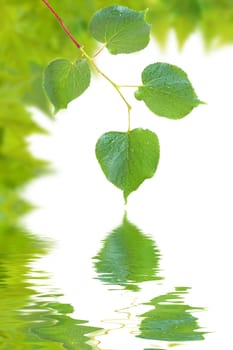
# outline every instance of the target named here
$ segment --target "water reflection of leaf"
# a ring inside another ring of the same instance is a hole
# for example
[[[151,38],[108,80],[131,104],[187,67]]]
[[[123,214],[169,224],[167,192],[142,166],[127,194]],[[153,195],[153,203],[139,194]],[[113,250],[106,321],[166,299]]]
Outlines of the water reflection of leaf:
[[[135,290],[139,289],[138,283],[162,279],[158,276],[159,270],[159,263],[160,253],[154,242],[151,238],[140,231],[135,225],[128,221],[127,217],[125,216],[121,225],[113,230],[105,239],[103,242],[103,247],[95,258],[95,267],[98,274],[98,279],[108,284],[118,285],[122,286],[126,289]]]
[[[149,339],[175,342],[173,341],[186,341],[203,340],[205,332],[198,331],[199,327],[197,318],[192,315],[192,311],[203,310],[202,308],[187,306],[183,301],[183,295],[187,292],[188,288],[184,287],[177,287],[174,292],[159,296],[144,304],[146,305],[153,306],[153,309],[139,316],[144,318],[141,323],[140,328],[140,333],[137,337]]]

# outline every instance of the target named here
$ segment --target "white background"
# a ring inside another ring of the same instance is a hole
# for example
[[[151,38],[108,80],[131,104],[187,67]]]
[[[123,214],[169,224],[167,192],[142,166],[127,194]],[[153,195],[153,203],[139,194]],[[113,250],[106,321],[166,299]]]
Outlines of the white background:
[[[30,140],[32,152],[37,156],[50,160],[56,172],[52,175],[35,181],[27,190],[25,195],[40,207],[24,221],[32,231],[55,240],[57,245],[50,254],[38,261],[35,268],[43,269],[51,273],[51,284],[64,293],[64,299],[75,307],[75,317],[90,320],[91,324],[111,329],[115,327],[100,321],[124,318],[125,328],[100,337],[101,342],[98,349],[125,350],[142,350],[151,346],[168,346],[158,342],[142,341],[128,332],[135,331],[139,322],[136,315],[144,312],[138,304],[164,293],[172,292],[176,286],[192,287],[186,301],[191,305],[206,307],[207,311],[198,314],[200,325],[213,333],[207,335],[205,341],[181,346],[184,350],[230,349],[232,328],[232,289],[233,179],[233,67],[233,46],[206,53],[200,38],[197,33],[191,37],[180,53],[172,34],[167,49],[163,53],[153,41],[145,50],[136,54],[113,56],[104,51],[97,59],[98,66],[118,84],[140,85],[140,74],[148,64],[162,61],[177,65],[187,72],[199,98],[207,103],[196,108],[186,118],[175,121],[155,116],[140,102],[133,98],[133,89],[122,90],[133,106],[132,115],[132,127],[148,128],[158,134],[161,148],[161,157],[157,172],[152,179],[145,181],[138,190],[130,195],[127,206],[128,218],[145,233],[152,236],[161,252],[161,270],[165,279],[161,286],[151,282],[144,284],[141,294],[110,290],[95,279],[92,259],[101,247],[101,240],[112,230],[121,223],[124,211],[123,194],[105,179],[95,158],[95,144],[99,136],[108,130],[127,130],[127,108],[109,83],[100,78],[93,78],[89,89],[80,97],[69,105],[68,109],[57,114],[54,123],[36,111],[35,118],[51,132],[49,136],[35,136]],[[130,316],[113,310],[131,306]]]

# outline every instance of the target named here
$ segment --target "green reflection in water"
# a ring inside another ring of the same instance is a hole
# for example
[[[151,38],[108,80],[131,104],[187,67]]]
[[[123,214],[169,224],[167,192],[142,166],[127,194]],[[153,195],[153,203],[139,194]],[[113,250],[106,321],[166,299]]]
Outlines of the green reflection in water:
[[[160,253],[153,240],[148,236],[143,233],[133,224],[128,220],[125,214],[122,224],[116,228],[104,239],[102,248],[95,258],[95,267],[98,274],[98,279],[105,283],[115,285],[119,285],[128,290],[132,290],[136,291],[140,289],[138,284],[142,282],[149,281],[159,280],[162,278],[158,276],[159,270],[159,263]]]
[[[73,319],[69,314],[72,314],[73,310],[72,306],[68,304],[63,304],[58,301],[58,295],[54,294],[48,295],[39,294],[36,290],[37,279],[29,263],[34,261],[48,251],[48,244],[37,239],[20,228],[16,227],[6,228],[0,230],[0,331],[0,350],[48,349],[55,350],[66,349],[75,350],[80,349],[87,350],[93,348],[85,342],[89,339],[85,334],[90,333],[97,330],[97,328],[85,325],[86,321]],[[44,272],[38,272],[38,279],[42,280],[43,285],[47,285],[47,280]],[[28,281],[29,277],[32,282]]]
[[[25,317],[29,326],[24,329],[23,330],[25,336],[24,341],[29,347],[30,350],[37,345],[39,349],[46,349],[57,350],[61,349],[74,350],[80,349],[81,350],[90,350],[94,348],[86,343],[90,338],[86,334],[99,330],[98,328],[89,326],[86,325],[87,321],[74,319],[68,315],[73,312],[72,306],[68,304],[63,304],[53,301],[49,302],[45,301],[37,302],[28,309]],[[52,295],[52,296],[54,300],[54,295]]]
[[[97,328],[85,325],[86,321],[74,319],[68,314],[72,314],[73,310],[72,305],[59,303],[58,294],[46,294],[38,293],[36,285],[40,285],[43,288],[49,289],[47,276],[42,272],[34,272],[30,264],[49,251],[49,245],[45,242],[38,239],[21,228],[12,226],[6,226],[0,228],[0,350],[30,350],[34,349],[59,350],[78,350],[76,349],[89,350],[93,348],[85,342],[90,339],[84,334],[90,333],[97,330]]]
[[[144,318],[140,325],[140,333],[138,337],[142,338],[175,342],[203,340],[205,332],[198,331],[200,328],[198,324],[197,318],[192,315],[192,311],[203,310],[203,308],[188,306],[183,301],[183,295],[188,292],[188,287],[177,287],[174,292],[159,296],[144,304],[146,305],[153,306],[153,309],[139,316]]]

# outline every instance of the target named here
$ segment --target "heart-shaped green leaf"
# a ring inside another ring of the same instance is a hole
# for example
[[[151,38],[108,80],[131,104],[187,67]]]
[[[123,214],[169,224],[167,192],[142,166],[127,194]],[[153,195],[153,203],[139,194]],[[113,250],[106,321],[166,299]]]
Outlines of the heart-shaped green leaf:
[[[89,66],[86,59],[77,60],[73,63],[66,59],[61,58],[51,62],[45,70],[44,75],[44,81],[43,79],[44,88],[50,100],[55,108],[55,113],[62,109],[67,107],[68,103],[81,95],[88,87],[90,83],[90,79],[91,75]]]
[[[96,156],[104,173],[108,180],[123,191],[125,200],[131,192],[136,190],[144,180],[153,176],[156,170],[159,160],[160,151],[159,142],[156,134],[149,130],[135,129],[129,132],[109,132],[102,135],[96,145]]]
[[[202,103],[198,98],[190,82],[186,73],[178,67],[170,64],[158,62],[147,66],[142,73],[142,78],[143,86],[139,87],[134,96],[139,100],[143,100],[149,109],[155,114],[172,119],[178,119],[182,118],[192,111],[192,109]]]
[[[132,10],[126,7],[115,5],[117,6],[111,6],[100,10],[95,13],[90,22],[90,31],[92,35],[96,40],[105,44],[111,54],[128,53],[135,52],[143,49],[149,44],[150,26],[145,20],[145,15],[147,11],[138,11]]]

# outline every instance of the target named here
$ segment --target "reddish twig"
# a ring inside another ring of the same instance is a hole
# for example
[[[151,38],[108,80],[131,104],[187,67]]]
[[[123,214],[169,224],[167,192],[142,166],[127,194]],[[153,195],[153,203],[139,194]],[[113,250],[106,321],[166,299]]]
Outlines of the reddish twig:
[[[81,49],[81,45],[79,43],[73,36],[63,22],[61,18],[56,12],[53,8],[48,2],[47,0],[42,0],[42,1],[45,5],[55,17],[60,24],[63,29],[68,36],[72,41],[78,49]]]

